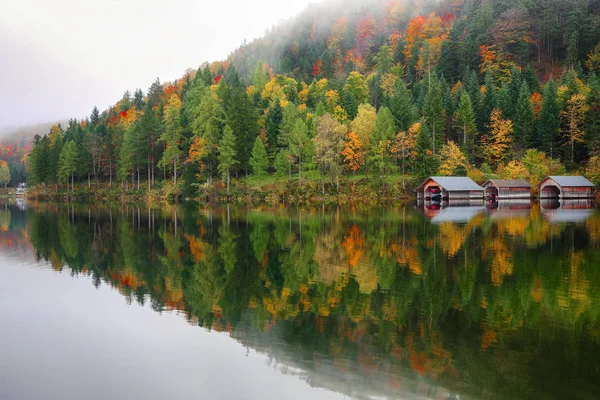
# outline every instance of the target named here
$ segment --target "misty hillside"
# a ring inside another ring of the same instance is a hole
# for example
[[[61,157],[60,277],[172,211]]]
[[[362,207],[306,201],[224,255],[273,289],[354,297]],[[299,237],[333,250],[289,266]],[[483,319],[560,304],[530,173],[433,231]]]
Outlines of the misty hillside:
[[[48,122],[16,127],[11,127],[0,129],[0,140],[4,143],[24,147],[28,145],[36,134],[43,134],[49,132],[51,127],[58,123],[65,125],[67,121],[54,122]]]
[[[393,61],[407,65],[409,74],[419,74],[420,60],[436,67],[450,81],[459,79],[469,70],[480,71],[485,57],[482,46],[494,53],[505,69],[515,65],[524,68],[531,64],[543,78],[558,70],[565,64],[580,65],[600,39],[600,0],[442,0],[438,1],[408,0],[330,0],[307,8],[301,15],[274,28],[264,37],[239,48],[228,59],[244,77],[250,77],[258,61],[262,61],[272,67],[275,73],[289,74],[297,79],[306,80],[316,76],[341,77],[352,71],[364,73],[372,71],[381,45],[388,45],[393,54]],[[417,48],[407,49],[413,42],[417,42]],[[321,73],[314,73],[317,62]]]

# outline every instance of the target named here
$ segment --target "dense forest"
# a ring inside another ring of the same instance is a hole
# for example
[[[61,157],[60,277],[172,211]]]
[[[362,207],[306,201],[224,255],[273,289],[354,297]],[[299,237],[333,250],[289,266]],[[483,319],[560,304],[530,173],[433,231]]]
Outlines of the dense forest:
[[[264,37],[240,47],[224,61],[207,63],[171,82],[154,81],[146,93],[139,89],[126,93],[115,105],[102,112],[95,107],[88,118],[53,126],[48,134],[35,136],[27,162],[27,181],[34,184],[95,183],[131,189],[167,183],[188,197],[198,193],[198,187],[222,184],[229,194],[230,182],[253,177],[280,176],[282,181],[292,180],[301,187],[306,178],[318,182],[321,191],[336,191],[353,176],[392,180],[404,188],[426,175],[468,175],[480,183],[488,177],[525,178],[536,184],[547,173],[579,172],[600,184],[600,1],[594,0],[414,0],[334,0],[309,6],[301,15],[272,29]]]

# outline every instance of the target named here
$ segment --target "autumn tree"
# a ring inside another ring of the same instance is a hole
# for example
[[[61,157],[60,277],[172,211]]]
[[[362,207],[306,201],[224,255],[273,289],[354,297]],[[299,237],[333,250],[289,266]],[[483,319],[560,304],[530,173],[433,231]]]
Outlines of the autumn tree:
[[[513,125],[511,121],[502,117],[502,113],[497,109],[492,112],[490,122],[489,133],[482,137],[480,148],[482,157],[486,163],[496,166],[507,157],[507,152],[511,145],[512,141]]]
[[[250,164],[252,168],[253,175],[259,177],[265,175],[269,166],[269,162],[267,153],[264,144],[259,136],[257,136],[252,150],[252,154],[250,160]]]
[[[348,92],[352,94],[354,98],[359,105],[368,101],[369,97],[369,89],[367,85],[366,81],[363,75],[353,70],[348,76],[345,84],[343,90]]]
[[[441,163],[437,173],[442,176],[449,176],[457,174],[466,175],[469,165],[466,157],[460,149],[453,141],[450,141],[442,147],[439,154]]]
[[[356,118],[351,122],[350,127],[351,131],[355,133],[362,146],[364,154],[369,154],[371,147],[371,137],[373,133],[377,114],[375,108],[368,104],[360,104]]]
[[[298,166],[298,172],[299,186],[302,187],[301,173],[302,169],[303,156],[306,151],[306,147],[309,141],[308,131],[308,127],[302,119],[298,118],[289,138],[289,153],[293,158],[294,162],[297,162]]]
[[[505,166],[499,168],[498,173],[502,179],[516,180],[517,179],[529,179],[529,172],[524,164],[520,161],[512,160]]]
[[[208,155],[209,151],[206,141],[202,137],[198,136],[193,136],[189,149],[187,158],[185,161],[186,164],[190,164],[192,163],[196,164],[198,173],[202,172],[205,169],[204,158]]]
[[[589,159],[587,164],[585,172],[588,179],[596,185],[600,185],[600,156],[594,156]]]
[[[343,160],[344,140],[347,130],[346,126],[341,124],[328,113],[319,118],[317,128],[317,133],[312,139],[314,145],[315,159],[320,172],[322,188],[322,194],[325,194],[325,175],[328,174],[332,180],[336,181],[339,191],[339,178],[343,171]]]
[[[359,170],[364,162],[364,155],[363,146],[355,132],[350,131],[347,135],[344,148],[342,154],[346,163],[348,167],[352,172],[354,174]]]
[[[407,162],[413,160],[416,155],[416,149],[417,139],[421,132],[421,122],[416,122],[406,131],[399,132],[395,137],[391,147],[391,151],[395,158],[400,160],[402,175],[402,184],[403,190],[406,190],[405,177],[405,169]]]
[[[588,55],[588,57],[585,63],[586,67],[591,71],[595,71],[600,70],[600,43],[598,43],[594,48]]]
[[[585,135],[584,126],[585,115],[589,108],[589,107],[586,103],[585,95],[579,93],[573,94],[567,102],[565,108],[560,111],[560,116],[562,123],[561,127],[564,145],[570,149],[570,161],[574,163],[575,145],[578,143],[583,143]]]
[[[4,184],[5,189],[11,180],[11,176],[7,161],[1,160],[0,161],[0,184]]]
[[[218,169],[226,183],[227,189],[227,197],[230,193],[230,176],[232,168],[238,163],[235,147],[235,137],[232,130],[229,126],[225,126],[223,136],[219,142],[218,149],[219,154],[218,159],[219,164]]]

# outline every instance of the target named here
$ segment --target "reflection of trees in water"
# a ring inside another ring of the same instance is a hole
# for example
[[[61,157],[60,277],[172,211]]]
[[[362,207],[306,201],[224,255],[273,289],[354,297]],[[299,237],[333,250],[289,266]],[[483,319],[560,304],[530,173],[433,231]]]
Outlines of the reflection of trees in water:
[[[84,273],[118,288],[128,298],[141,302],[150,300],[154,309],[182,309],[190,320],[210,329],[238,332],[236,338],[252,331],[254,335],[274,335],[289,351],[309,354],[308,359],[326,358],[341,371],[356,369],[358,375],[384,374],[392,388],[405,376],[422,377],[445,386],[476,394],[478,390],[529,397],[551,393],[567,393],[572,382],[584,393],[593,387],[594,372],[572,381],[585,367],[593,371],[600,341],[600,301],[594,289],[600,282],[600,256],[597,250],[599,215],[594,215],[584,225],[552,224],[534,206],[529,215],[495,219],[478,216],[463,224],[443,223],[436,226],[411,208],[401,207],[380,210],[309,209],[301,212],[283,208],[259,210],[232,208],[222,212],[179,209],[175,220],[171,210],[141,210],[135,207],[111,211],[27,211],[27,228],[38,258],[51,260],[55,268],[67,264],[74,273]],[[560,377],[546,382],[545,377],[554,372]],[[531,383],[542,380],[546,386]]]

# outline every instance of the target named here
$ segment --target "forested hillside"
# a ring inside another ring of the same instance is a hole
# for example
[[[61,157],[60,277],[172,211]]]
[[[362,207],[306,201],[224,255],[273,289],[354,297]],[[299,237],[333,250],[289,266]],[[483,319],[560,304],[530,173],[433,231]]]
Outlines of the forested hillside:
[[[332,0],[310,7],[296,18],[272,29],[262,38],[241,46],[224,61],[206,64],[169,83],[154,82],[147,91],[126,92],[116,104],[103,112],[95,108],[86,120],[71,120],[65,127],[54,126],[48,134],[36,136],[27,163],[30,183],[89,182],[117,183],[126,188],[152,187],[159,182],[171,182],[186,195],[194,195],[199,184],[213,185],[217,177],[229,191],[230,179],[273,174],[302,183],[306,177],[321,177],[322,191],[335,191],[349,176],[357,175],[388,179],[407,176],[413,181],[430,174],[467,174],[480,182],[493,174],[508,178],[528,178],[535,184],[544,174],[578,171],[600,182],[600,0],[444,0],[438,1],[366,0],[362,1]]]

